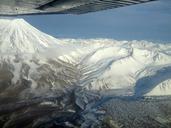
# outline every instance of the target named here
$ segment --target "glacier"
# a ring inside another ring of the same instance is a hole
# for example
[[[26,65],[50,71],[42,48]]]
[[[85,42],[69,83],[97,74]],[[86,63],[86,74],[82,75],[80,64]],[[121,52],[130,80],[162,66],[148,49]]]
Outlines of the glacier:
[[[131,41],[121,41],[110,39],[57,39],[40,31],[22,19],[0,19],[0,126],[3,128],[29,128],[31,127],[36,128],[71,127],[80,127],[85,128],[92,127],[102,127],[103,124],[108,128],[119,127],[127,128],[146,127],[163,128],[171,126],[171,120],[170,112],[171,104],[170,100],[171,92],[171,43],[156,43],[143,40],[139,41],[135,40]],[[166,109],[162,108],[164,105]]]

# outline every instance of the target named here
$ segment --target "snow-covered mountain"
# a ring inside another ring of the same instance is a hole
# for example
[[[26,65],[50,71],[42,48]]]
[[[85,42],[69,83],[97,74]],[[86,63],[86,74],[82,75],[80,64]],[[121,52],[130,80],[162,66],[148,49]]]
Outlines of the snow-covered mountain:
[[[33,87],[37,87],[37,80],[32,79],[36,79],[35,75],[41,77],[40,73],[37,71],[41,66],[45,65],[49,66],[49,60],[54,60],[57,64],[62,62],[75,68],[74,70],[78,71],[80,73],[75,72],[79,78],[75,78],[78,85],[89,90],[104,91],[110,91],[115,92],[117,89],[117,95],[127,95],[132,95],[136,94],[140,95],[152,94],[154,95],[156,93],[150,93],[154,88],[158,90],[156,95],[167,95],[171,94],[170,87],[170,80],[171,52],[171,44],[155,44],[151,42],[143,41],[119,41],[107,39],[93,39],[87,40],[77,39],[57,39],[46,34],[38,30],[22,19],[0,19],[0,48],[1,66],[4,70],[3,64],[4,66],[10,65],[10,69],[12,74],[11,79],[11,83],[17,83],[21,76],[21,71],[24,65],[28,67],[27,72],[27,79],[25,75],[24,77],[31,82]],[[158,82],[152,82],[153,80],[156,81],[156,74],[157,76]],[[166,67],[167,69],[166,73],[163,73],[163,71]],[[50,68],[54,67],[50,63]],[[62,70],[57,69],[59,73]],[[55,82],[52,79],[51,83]]]
[[[54,112],[58,113],[62,111],[63,112],[60,117],[63,122],[70,121],[80,115],[75,111],[79,108],[82,110],[94,110],[93,107],[97,106],[94,102],[98,101],[97,104],[103,103],[104,99],[98,100],[100,97],[123,96],[158,96],[171,95],[171,44],[160,44],[144,41],[120,41],[109,39],[57,39],[38,30],[22,19],[0,19],[0,104],[0,127],[2,123],[4,128],[10,128],[14,126],[23,125],[30,119],[29,113],[35,113],[32,118],[36,119],[31,123],[32,127],[39,127],[42,122],[46,120],[50,122],[50,117],[57,118],[56,115],[51,114]],[[24,118],[19,118],[22,117],[23,112],[29,115],[23,115]],[[20,107],[21,111],[15,113]],[[43,114],[40,110],[46,110]],[[4,113],[8,118],[4,119]],[[49,118],[45,117],[48,112]],[[64,113],[68,118],[62,116]],[[4,124],[3,119],[7,121]]]
[[[22,88],[18,90],[17,95],[21,95],[20,97],[26,98],[28,94],[28,97],[34,93],[34,95],[39,96],[43,94],[45,95],[51,90],[55,90],[50,94],[56,93],[55,91],[59,89],[63,90],[65,88],[75,81],[75,74],[77,70],[74,66],[57,58],[66,53],[64,48],[68,49],[68,55],[71,50],[64,45],[63,45],[61,41],[42,32],[41,32],[22,19],[0,19],[0,31],[1,29],[0,36],[0,70],[1,96],[5,96],[8,95],[8,91],[16,91],[15,88]],[[12,94],[9,96],[14,98]],[[72,74],[69,73],[72,72]]]
[[[54,38],[37,30],[37,29],[33,27],[28,23],[22,19],[9,19],[11,20],[5,19],[1,19],[0,22],[0,32],[1,30],[0,37],[0,51],[1,53],[8,52],[28,52],[26,53],[32,52],[36,52],[46,48],[53,44],[57,42],[57,39]]]
[[[170,95],[171,93],[170,87],[171,87],[170,81],[171,77],[171,72],[170,68],[171,64],[171,44],[158,44],[150,42],[144,41],[119,41],[106,39],[102,39],[82,40],[64,39],[64,42],[68,42],[68,44],[73,43],[73,45],[84,45],[89,51],[87,55],[87,53],[81,58],[79,63],[80,67],[79,67],[83,75],[80,80],[80,85],[89,90],[99,90],[102,92],[106,93],[106,91],[114,92],[118,95],[147,95],[145,94],[152,95]],[[156,94],[153,89],[157,90]]]

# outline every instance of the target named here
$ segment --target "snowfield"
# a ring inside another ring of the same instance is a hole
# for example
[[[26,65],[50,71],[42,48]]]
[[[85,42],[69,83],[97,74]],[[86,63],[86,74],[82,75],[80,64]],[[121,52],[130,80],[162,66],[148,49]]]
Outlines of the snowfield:
[[[80,60],[78,64],[77,64],[79,68],[83,75],[80,80],[80,86],[89,90],[98,90],[102,92],[109,90],[121,90],[125,91],[120,94],[122,95],[135,95],[139,94],[144,95],[170,95],[171,93],[170,86],[171,88],[171,83],[169,82],[171,78],[171,71],[169,70],[171,65],[171,53],[170,55],[171,45],[169,44],[156,44],[151,42],[143,41],[121,41],[106,39],[79,40],[69,39],[64,39],[61,41],[68,43],[68,45],[74,45],[79,46],[81,50],[86,52],[82,55],[82,52],[81,54]],[[142,79],[151,79],[146,81]],[[140,83],[141,80],[143,80],[143,84]],[[156,94],[153,89],[157,90]],[[79,54],[78,52],[74,54]]]
[[[129,105],[128,109],[132,111],[134,105],[140,107],[145,101],[141,99],[136,102],[131,103],[127,101],[141,97],[160,97],[165,96],[169,97],[171,94],[171,44],[162,44],[145,41],[120,41],[109,39],[57,39],[42,32],[41,32],[22,19],[0,19],[0,126],[3,128],[11,128],[20,126],[38,128],[45,124],[45,127],[51,127],[53,120],[59,122],[55,126],[73,127],[78,124],[80,124],[81,116],[83,120],[81,127],[88,127],[95,121],[101,120],[95,116],[100,113],[103,115],[104,111],[100,110],[98,111],[99,106],[103,106],[108,109],[105,112],[110,113],[108,110],[112,109],[117,116],[124,118],[120,115],[124,109],[123,104],[124,105]],[[123,108],[123,110],[116,108],[116,112],[111,105],[117,103]],[[151,99],[148,107],[148,103],[143,109],[145,112],[151,104]],[[156,115],[156,111],[152,109],[152,115]],[[122,102],[123,97],[126,97],[126,101]],[[133,117],[138,118],[134,112]],[[105,104],[110,104],[107,108]],[[136,111],[141,111],[138,107]],[[58,118],[54,113],[58,113]],[[112,102],[108,101],[113,98]],[[26,121],[30,119],[30,123]],[[160,125],[156,124],[156,128]],[[78,120],[73,123],[73,120]],[[48,115],[48,117],[43,115]]]

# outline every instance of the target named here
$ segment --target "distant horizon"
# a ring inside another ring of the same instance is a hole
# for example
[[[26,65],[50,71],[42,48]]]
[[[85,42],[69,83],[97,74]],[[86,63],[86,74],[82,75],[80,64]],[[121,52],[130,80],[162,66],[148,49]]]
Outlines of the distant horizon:
[[[48,34],[57,38],[63,38],[86,39],[92,39],[101,38],[119,40],[129,40],[127,41],[136,40],[143,40],[155,42],[162,42],[171,43],[171,6],[171,1],[167,0],[160,0],[156,1],[147,3],[114,9],[92,13],[85,14],[81,15],[48,15],[26,16],[18,16],[13,18],[23,18],[32,25],[38,29]]]
[[[92,37],[88,38],[80,37],[63,37],[52,35],[46,32],[44,32],[35,26],[32,27],[34,27],[40,31],[42,31],[42,32],[51,36],[58,39],[65,40],[71,39],[80,40],[107,40],[105,39],[109,40],[124,41],[130,41],[128,42],[137,41],[145,41],[155,43],[171,43],[171,41],[166,42],[168,41],[156,40],[152,40],[138,39],[119,39],[113,38],[99,37]],[[26,21],[27,22],[24,18],[15,18],[17,17],[13,18],[9,17],[3,17],[5,18],[0,18],[1,19],[13,20],[18,19],[22,19]],[[31,26],[33,24],[31,24],[28,22]]]

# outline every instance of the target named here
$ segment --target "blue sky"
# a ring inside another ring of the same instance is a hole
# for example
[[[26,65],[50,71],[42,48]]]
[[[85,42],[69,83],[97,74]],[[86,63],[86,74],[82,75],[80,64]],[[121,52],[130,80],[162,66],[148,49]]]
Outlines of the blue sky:
[[[171,42],[171,0],[161,0],[157,1],[148,3],[121,8],[108,10],[104,11],[86,14],[80,15],[59,15],[29,16],[25,16],[24,19],[25,19],[34,26],[44,32],[56,37],[61,38],[111,38],[119,40],[147,40],[159,42]]]

